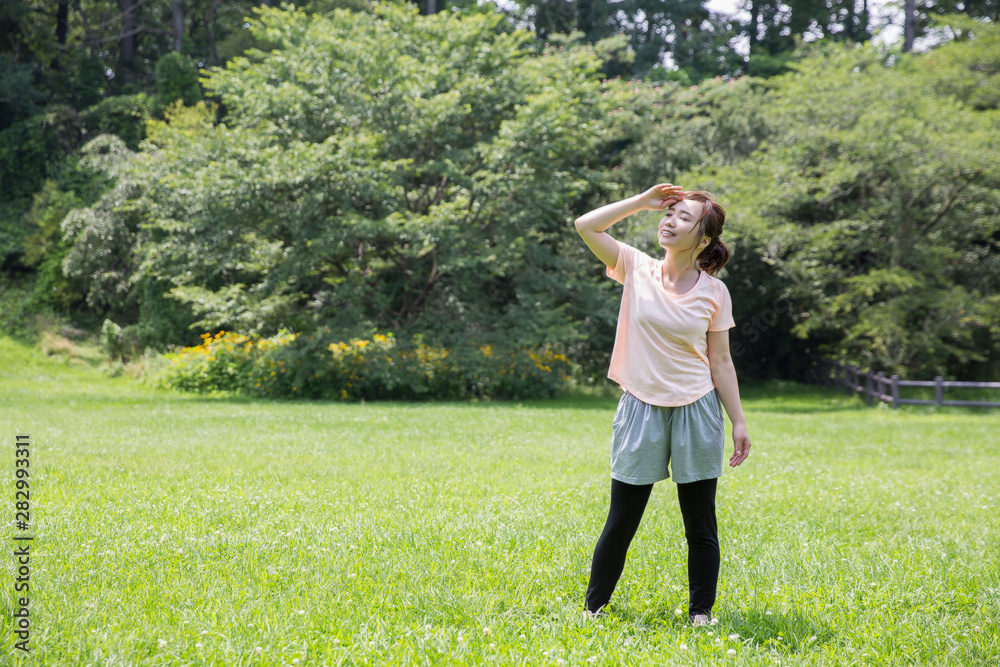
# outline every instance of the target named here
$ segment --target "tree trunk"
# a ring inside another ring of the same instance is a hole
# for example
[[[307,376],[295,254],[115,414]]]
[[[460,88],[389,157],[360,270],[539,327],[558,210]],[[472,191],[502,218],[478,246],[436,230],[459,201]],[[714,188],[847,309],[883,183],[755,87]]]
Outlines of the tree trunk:
[[[752,53],[758,41],[759,27],[759,12],[760,14],[759,0],[752,0],[750,10],[751,17],[749,30],[750,30],[749,38],[750,46],[750,52]]]
[[[59,0],[57,11],[56,32],[57,42],[61,50],[65,46],[68,32],[68,16],[69,0]]]
[[[135,6],[134,0],[120,0],[120,6],[122,10],[122,21],[120,64],[123,81],[129,83],[135,81],[134,63],[137,47],[137,23],[134,10]]]
[[[870,31],[870,16],[868,4],[868,0],[863,0],[863,5],[860,17],[861,22],[859,26],[859,33],[860,39],[856,41],[865,41],[870,40],[871,36]]]
[[[221,0],[215,0],[215,1],[204,18],[203,21],[207,36],[210,54],[210,63],[214,66],[218,66],[219,62],[216,44],[216,11]]]
[[[65,49],[66,40],[68,31],[68,16],[69,0],[59,0],[56,17],[56,34],[58,49],[51,62],[51,68],[55,71],[60,70],[60,66],[61,57]]]
[[[916,11],[915,6],[915,0],[905,0],[904,5],[904,39],[903,52],[908,52],[912,49],[915,36]]]
[[[174,50],[179,53],[182,51],[182,41],[184,29],[184,17],[183,0],[172,0],[172,7],[173,28],[174,40]]]
[[[436,4],[435,0],[427,0],[427,15],[431,15],[437,12]]]
[[[262,3],[264,6],[271,7],[272,5],[272,0],[263,0]]]

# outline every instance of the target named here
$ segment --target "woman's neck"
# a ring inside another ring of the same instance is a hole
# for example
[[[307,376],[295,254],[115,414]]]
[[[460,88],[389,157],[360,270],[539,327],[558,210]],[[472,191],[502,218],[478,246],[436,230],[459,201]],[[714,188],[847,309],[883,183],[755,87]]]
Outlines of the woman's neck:
[[[663,261],[663,277],[670,282],[676,284],[692,274],[696,274],[700,273],[695,260],[690,253],[672,253],[667,251]]]

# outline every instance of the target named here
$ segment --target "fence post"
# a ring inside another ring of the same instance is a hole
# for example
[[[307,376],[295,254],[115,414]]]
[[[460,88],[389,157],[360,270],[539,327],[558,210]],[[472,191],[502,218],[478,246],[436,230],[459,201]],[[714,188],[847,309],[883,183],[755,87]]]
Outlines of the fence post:
[[[873,401],[873,384],[871,370],[864,374],[865,382],[865,397],[866,405],[871,406]]]
[[[891,376],[891,385],[892,405],[893,409],[898,409],[899,403],[899,392],[898,375],[895,374]]]
[[[882,402],[883,389],[883,385],[885,381],[885,377],[883,371],[878,371],[875,376],[875,400],[880,403]]]
[[[935,400],[936,404],[943,405],[944,403],[943,392],[944,394],[943,380],[943,376],[936,376],[934,380],[935,382]]]
[[[823,373],[824,382],[823,383],[826,388],[830,388],[831,384],[830,371],[831,369],[829,360],[824,359],[822,363],[824,372]]]
[[[852,365],[850,368],[850,383],[847,389],[847,393],[850,395],[856,395],[857,391],[858,377],[858,368]]]

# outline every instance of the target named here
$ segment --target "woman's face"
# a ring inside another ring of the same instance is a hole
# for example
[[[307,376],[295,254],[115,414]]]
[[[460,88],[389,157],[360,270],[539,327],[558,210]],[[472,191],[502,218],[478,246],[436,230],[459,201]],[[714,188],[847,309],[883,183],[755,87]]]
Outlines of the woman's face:
[[[686,199],[670,205],[658,225],[658,242],[660,246],[666,249],[671,247],[677,250],[686,250],[693,249],[697,251],[696,244],[700,242],[700,248],[708,244],[708,237],[703,235],[701,239],[698,238],[697,221],[703,211],[705,203],[700,201]]]

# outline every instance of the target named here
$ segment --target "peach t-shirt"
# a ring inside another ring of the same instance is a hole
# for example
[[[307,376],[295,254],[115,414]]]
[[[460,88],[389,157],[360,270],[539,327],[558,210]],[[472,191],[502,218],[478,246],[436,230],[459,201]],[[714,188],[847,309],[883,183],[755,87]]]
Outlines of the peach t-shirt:
[[[734,326],[730,293],[724,283],[702,270],[695,286],[679,297],[668,293],[662,283],[663,259],[657,260],[637,249],[617,240],[619,251],[616,267],[606,267],[606,274],[624,286],[608,377],[645,403],[661,406],[678,406],[693,403],[714,388],[708,357],[707,331],[726,331]]]

